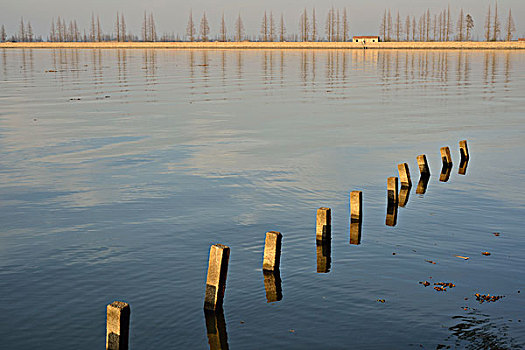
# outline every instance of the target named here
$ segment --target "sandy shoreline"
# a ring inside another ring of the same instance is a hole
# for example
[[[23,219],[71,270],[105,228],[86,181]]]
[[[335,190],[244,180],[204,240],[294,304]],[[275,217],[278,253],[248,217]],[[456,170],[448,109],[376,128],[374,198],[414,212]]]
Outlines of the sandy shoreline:
[[[21,49],[29,48],[34,49],[185,49],[210,49],[214,50],[233,49],[363,49],[363,44],[350,42],[51,42],[35,42],[29,43],[25,42],[15,43],[5,42],[7,43],[0,43],[0,48]],[[366,48],[371,49],[402,49],[406,50],[419,49],[452,49],[467,50],[471,49],[476,50],[525,49],[525,41],[513,41],[511,42],[383,42],[366,44]]]

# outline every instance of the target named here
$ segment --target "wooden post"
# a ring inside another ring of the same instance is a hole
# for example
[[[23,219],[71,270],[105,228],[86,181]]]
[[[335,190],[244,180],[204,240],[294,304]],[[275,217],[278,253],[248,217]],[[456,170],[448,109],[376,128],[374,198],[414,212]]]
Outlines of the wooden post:
[[[452,164],[452,160],[449,147],[441,147],[440,150],[442,161],[443,164],[451,165]]]
[[[410,187],[412,185],[411,181],[409,168],[407,163],[398,164],[399,179],[401,183],[402,186],[406,186]]]
[[[263,270],[272,271],[279,270],[281,250],[282,234],[279,232],[271,231],[266,233],[266,234],[263,263]]]
[[[387,190],[388,202],[392,201],[395,203],[399,202],[398,201],[398,178],[396,177],[389,177],[387,180]]]
[[[106,344],[106,350],[128,350],[129,333],[130,313],[129,304],[121,301],[115,301],[107,306],[107,321]]]
[[[351,220],[361,220],[362,216],[362,191],[352,191],[350,194],[350,204]]]
[[[421,175],[426,174],[430,175],[430,172],[428,164],[426,157],[426,155],[422,154],[424,155],[419,155],[417,156],[417,160],[420,172]]]
[[[205,293],[204,309],[213,310],[221,309],[226,285],[226,281],[228,266],[230,252],[230,248],[221,244],[216,244],[211,246],[210,250],[208,271]]]
[[[469,154],[467,144],[467,140],[461,140],[463,141],[459,141],[460,151],[462,161],[463,160],[468,160],[469,158]]]
[[[317,210],[316,231],[316,239],[321,240],[331,235],[331,209],[323,207]]]

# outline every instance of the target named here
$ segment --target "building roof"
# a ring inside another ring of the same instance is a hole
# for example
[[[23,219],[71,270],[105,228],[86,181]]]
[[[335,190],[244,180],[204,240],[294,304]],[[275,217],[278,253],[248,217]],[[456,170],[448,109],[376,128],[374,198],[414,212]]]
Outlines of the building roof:
[[[379,36],[353,36],[354,39],[369,38],[379,38]]]

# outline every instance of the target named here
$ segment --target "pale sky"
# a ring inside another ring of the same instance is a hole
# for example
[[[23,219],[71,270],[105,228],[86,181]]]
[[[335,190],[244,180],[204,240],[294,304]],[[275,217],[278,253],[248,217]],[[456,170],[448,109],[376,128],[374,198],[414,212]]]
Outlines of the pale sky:
[[[442,0],[370,0],[366,1],[336,0],[329,2],[321,0],[300,1],[296,0],[267,0],[263,1],[237,0],[195,0],[191,1],[175,0],[49,0],[0,0],[0,25],[4,24],[9,36],[18,30],[21,16],[30,21],[35,34],[47,37],[52,17],[60,16],[68,21],[76,18],[81,30],[88,27],[92,11],[100,16],[102,27],[105,32],[113,31],[116,12],[124,12],[129,31],[140,35],[142,17],[145,10],[154,12],[158,34],[166,32],[184,34],[190,9],[193,9],[194,19],[199,22],[205,9],[209,20],[212,36],[218,32],[220,17],[224,11],[229,32],[233,32],[234,21],[240,11],[248,35],[258,34],[262,16],[265,10],[271,11],[278,16],[283,12],[288,33],[298,32],[298,21],[301,10],[306,7],[311,15],[311,9],[315,7],[319,29],[324,35],[324,24],[329,6],[340,8],[346,7],[349,15],[350,25],[350,35],[378,34],[379,22],[385,8],[390,8],[394,17],[398,10],[403,19],[409,14],[418,17],[428,8],[436,14],[450,3]],[[454,26],[461,7],[475,19],[475,34],[481,37],[487,9],[490,3],[494,9],[494,1],[482,0],[455,0],[450,2]],[[498,6],[503,32],[510,7],[517,27],[515,37],[525,37],[525,0],[498,0]]]

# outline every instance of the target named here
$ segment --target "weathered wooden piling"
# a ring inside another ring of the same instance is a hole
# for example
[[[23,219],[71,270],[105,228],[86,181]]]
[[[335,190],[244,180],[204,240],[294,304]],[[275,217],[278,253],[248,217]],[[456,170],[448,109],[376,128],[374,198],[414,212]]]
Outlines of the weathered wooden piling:
[[[359,245],[361,242],[361,238],[362,222],[361,220],[357,220],[351,219],[350,224],[350,241],[349,243],[353,245]]]
[[[459,141],[460,153],[462,161],[463,160],[468,160],[469,158],[469,154],[467,144],[467,140],[461,140],[463,141]]]
[[[279,270],[271,271],[263,270],[265,290],[266,294],[267,303],[276,302],[282,300],[282,288],[280,274]]]
[[[205,293],[204,309],[213,310],[221,309],[225,290],[229,258],[230,252],[230,248],[221,244],[216,244],[211,246],[210,250],[208,270]]]
[[[430,175],[430,171],[427,160],[426,155],[422,154],[424,155],[418,155],[417,158],[418,165],[420,172],[421,175],[425,174],[426,175]]]
[[[218,311],[204,310],[208,342],[211,350],[229,350],[228,339],[224,314],[222,311]]]
[[[362,191],[352,191],[350,194],[350,214],[351,220],[362,220]]]
[[[316,231],[316,239],[321,240],[331,235],[331,209],[329,208],[322,207],[317,210]]]
[[[387,212],[385,224],[388,226],[395,226],[397,222],[397,213],[398,205],[396,202],[388,201],[387,208]]]
[[[409,168],[407,163],[398,164],[399,179],[402,186],[410,187],[412,185],[411,180]]]
[[[389,177],[387,180],[387,197],[389,202],[391,201],[395,203],[399,202],[398,201],[398,178],[396,177]]]
[[[450,151],[449,147],[441,147],[440,150],[442,162],[445,165],[450,165],[452,164],[452,160]]]
[[[121,301],[115,301],[107,306],[106,347],[107,350],[128,350],[130,314],[130,308],[129,304]]]
[[[270,271],[274,271],[279,269],[281,251],[282,233],[274,231],[266,232],[266,234],[263,263],[263,270]]]

